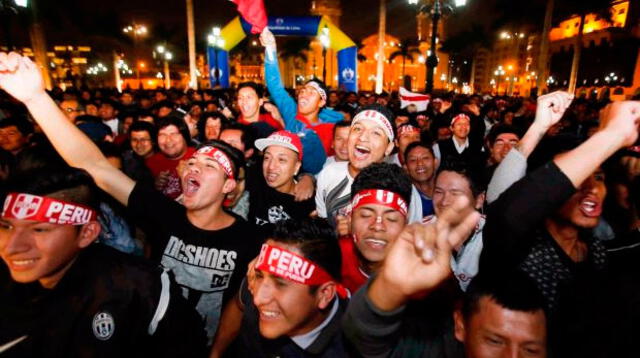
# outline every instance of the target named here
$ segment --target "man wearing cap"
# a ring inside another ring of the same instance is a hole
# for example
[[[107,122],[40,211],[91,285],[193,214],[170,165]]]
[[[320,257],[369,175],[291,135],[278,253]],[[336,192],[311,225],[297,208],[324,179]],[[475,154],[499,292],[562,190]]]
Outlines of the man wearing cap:
[[[331,144],[333,132],[333,124],[343,119],[343,115],[339,112],[323,108],[327,101],[327,90],[325,84],[315,78],[309,81],[298,91],[297,102],[291,97],[282,84],[278,63],[275,37],[266,26],[260,37],[261,42],[265,49],[265,80],[272,99],[280,111],[285,123],[285,129],[300,136],[305,153],[305,161],[303,165],[303,171],[316,174],[322,169],[327,156],[331,151]]]
[[[389,250],[402,230],[408,222],[407,217],[412,188],[411,182],[407,176],[393,164],[383,163],[374,163],[362,171],[355,179],[351,189],[351,210],[350,217],[351,235],[340,237],[339,241],[342,254],[342,283],[354,294],[368,279],[372,275],[377,273]]]
[[[250,357],[346,357],[340,325],[342,315],[346,308],[348,292],[340,283],[340,249],[332,228],[324,219],[308,218],[300,221],[289,220],[278,223],[273,233],[263,245],[254,267],[255,274],[247,279],[250,283],[242,285],[238,298],[226,307],[220,333],[216,339],[211,357],[219,357],[226,349],[231,340],[237,336],[235,353],[228,356]],[[224,336],[223,328],[230,328],[229,335]]]
[[[351,199],[351,186],[355,177],[365,168],[374,163],[382,162],[386,156],[390,154],[394,146],[395,132],[393,114],[385,107],[378,104],[365,106],[357,113],[352,122],[348,139],[348,144],[349,161],[332,163],[326,166],[319,174],[317,179],[316,202],[316,209],[320,217],[327,217],[333,223],[339,215],[343,219],[347,213],[347,207]],[[422,219],[419,195],[416,191],[412,196],[412,202],[409,211],[409,219],[410,223]]]
[[[59,357],[172,356],[199,356],[206,348],[206,340],[202,322],[196,311],[180,295],[178,287],[167,272],[144,260],[127,255],[95,242],[101,229],[95,208],[97,203],[93,180],[85,171],[69,167],[45,167],[22,173],[13,178],[4,202],[0,226],[0,303],[0,352],[10,356],[31,357],[44,356]]]
[[[303,201],[295,201],[294,191],[296,183],[295,178],[301,167],[303,160],[303,148],[299,137],[292,133],[284,130],[274,133],[266,138],[255,140],[255,147],[263,152],[262,171],[263,176],[247,176],[247,182],[250,193],[249,221],[266,230],[272,229],[273,224],[283,220],[291,219],[299,220],[309,216],[315,209],[315,202],[313,197]]]
[[[46,93],[40,71],[30,59],[14,53],[0,53],[0,87],[13,96],[24,103],[58,152],[71,166],[84,169],[92,176],[98,186],[128,208],[133,220],[147,231],[153,258],[174,275],[183,295],[199,311],[208,335],[211,340],[217,328],[222,305],[237,291],[249,261],[256,256],[259,246],[249,225],[241,218],[223,210],[222,205],[226,195],[234,190],[239,171],[244,166],[242,153],[223,142],[210,142],[203,146],[188,160],[187,169],[182,172],[180,178],[183,189],[183,205],[142,184],[138,184],[110,164],[97,147],[70,122]]]
[[[484,155],[481,141],[475,141],[469,137],[470,129],[470,119],[468,115],[461,113],[451,118],[450,126],[453,136],[449,139],[438,141],[433,147],[436,158],[442,163],[449,160],[460,160],[480,168],[484,167]]]

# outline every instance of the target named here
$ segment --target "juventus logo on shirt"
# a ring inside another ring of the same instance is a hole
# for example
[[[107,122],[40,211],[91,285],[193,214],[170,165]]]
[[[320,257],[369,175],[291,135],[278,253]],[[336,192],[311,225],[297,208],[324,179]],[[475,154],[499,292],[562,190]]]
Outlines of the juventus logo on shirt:
[[[115,322],[112,315],[107,312],[99,312],[94,316],[93,321],[93,331],[96,338],[103,341],[107,340],[111,338],[115,330]]]

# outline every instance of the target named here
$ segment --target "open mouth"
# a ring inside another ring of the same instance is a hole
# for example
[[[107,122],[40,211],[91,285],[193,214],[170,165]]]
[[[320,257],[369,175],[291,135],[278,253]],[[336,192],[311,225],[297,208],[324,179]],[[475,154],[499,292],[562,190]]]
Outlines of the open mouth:
[[[260,320],[267,321],[275,320],[275,319],[279,318],[280,314],[280,313],[276,311],[264,310],[260,310]]]
[[[357,145],[356,144],[354,154],[355,152],[356,159],[361,159],[359,160],[365,159],[368,157],[371,152],[371,151],[369,148],[362,146]]]
[[[12,270],[21,271],[21,270],[25,270],[30,268],[36,263],[37,259],[24,259],[20,260],[9,260],[10,265]]]
[[[270,173],[269,171],[265,177],[265,178],[267,182],[271,183],[276,181],[278,177],[278,174],[276,173]]]
[[[588,217],[598,217],[600,216],[602,211],[602,207],[600,203],[591,199],[588,199],[588,198],[581,201],[579,208],[583,215],[587,216]]]
[[[376,239],[372,238],[368,238],[364,240],[365,244],[372,249],[377,250],[384,250],[386,247],[388,243],[386,240]]]
[[[188,196],[194,195],[198,190],[200,187],[200,182],[193,178],[194,177],[189,177],[185,179],[185,184],[183,189],[183,193]]]

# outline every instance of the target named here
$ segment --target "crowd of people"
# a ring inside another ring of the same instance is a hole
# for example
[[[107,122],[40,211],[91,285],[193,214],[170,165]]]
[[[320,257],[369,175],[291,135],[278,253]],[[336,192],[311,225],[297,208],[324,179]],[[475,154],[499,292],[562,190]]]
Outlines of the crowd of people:
[[[265,85],[247,81],[233,89],[179,90],[45,89],[39,68],[28,58],[15,53],[0,53],[0,179],[3,201],[0,231],[0,353],[10,356],[92,357],[97,356],[320,357],[615,357],[633,353],[640,320],[640,277],[634,267],[640,251],[640,101],[596,102],[559,91],[532,98],[432,93],[427,109],[419,112],[415,105],[402,106],[397,93],[354,93],[329,89],[316,78],[290,91],[282,86],[275,39],[267,28],[259,37],[265,49]]]

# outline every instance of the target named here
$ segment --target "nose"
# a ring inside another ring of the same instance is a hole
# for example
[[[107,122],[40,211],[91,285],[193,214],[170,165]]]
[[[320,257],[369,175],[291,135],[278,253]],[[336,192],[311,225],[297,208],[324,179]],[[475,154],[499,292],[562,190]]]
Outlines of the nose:
[[[13,229],[7,233],[3,233],[0,237],[0,246],[5,255],[12,255],[17,254],[28,251],[30,247],[28,237],[24,230],[17,229]]]
[[[276,160],[272,159],[269,159],[267,162],[267,169],[270,171],[275,171],[277,169],[277,165]]]
[[[253,300],[255,305],[258,306],[262,305],[267,304],[272,300],[273,294],[273,285],[264,279],[257,279],[255,285],[254,296]]]
[[[386,230],[386,226],[384,225],[384,221],[382,217],[383,216],[376,215],[376,216],[371,218],[370,227],[371,230],[375,232],[382,232]]]

